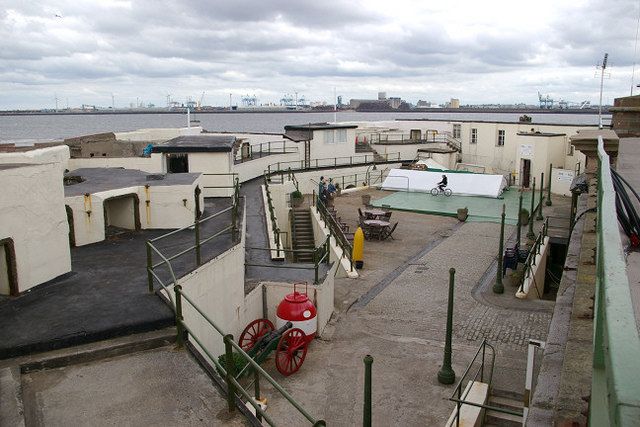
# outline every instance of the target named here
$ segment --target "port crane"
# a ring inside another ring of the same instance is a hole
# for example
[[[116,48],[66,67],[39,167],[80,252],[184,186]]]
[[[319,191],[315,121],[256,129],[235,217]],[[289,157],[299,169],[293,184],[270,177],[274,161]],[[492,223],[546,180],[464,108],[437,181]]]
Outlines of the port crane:
[[[242,105],[245,107],[256,107],[258,101],[256,95],[251,96],[247,94],[241,98]]]

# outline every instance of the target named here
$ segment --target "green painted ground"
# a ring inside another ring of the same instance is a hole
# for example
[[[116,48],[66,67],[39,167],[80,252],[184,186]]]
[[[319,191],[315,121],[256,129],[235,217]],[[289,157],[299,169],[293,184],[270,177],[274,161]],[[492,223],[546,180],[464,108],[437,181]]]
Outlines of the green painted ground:
[[[502,205],[506,204],[506,224],[517,224],[518,199],[519,195],[516,187],[504,192],[501,199],[496,199],[484,197],[460,196],[453,195],[449,197],[442,195],[436,196],[426,193],[419,193],[397,192],[378,200],[372,201],[373,206],[380,207],[387,205],[393,209],[445,216],[457,216],[457,209],[465,207],[469,208],[469,216],[467,221],[500,222]],[[531,197],[531,191],[524,192],[523,207],[530,211]],[[534,202],[538,203],[539,192]]]

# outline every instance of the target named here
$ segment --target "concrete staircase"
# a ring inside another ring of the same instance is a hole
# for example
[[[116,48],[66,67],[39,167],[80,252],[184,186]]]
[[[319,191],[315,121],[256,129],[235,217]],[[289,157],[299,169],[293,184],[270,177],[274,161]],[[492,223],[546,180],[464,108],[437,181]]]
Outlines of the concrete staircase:
[[[521,394],[497,389],[493,389],[489,398],[488,405],[495,407],[503,408],[521,413],[523,412],[523,395]],[[523,421],[523,417],[499,412],[494,410],[486,410],[483,426],[504,426],[511,427],[522,426]]]
[[[315,249],[314,237],[310,211],[308,207],[297,207],[292,209],[293,216],[292,219],[292,224],[293,250],[311,250]],[[313,263],[313,257],[311,253],[295,253],[294,258],[295,262],[306,263]]]

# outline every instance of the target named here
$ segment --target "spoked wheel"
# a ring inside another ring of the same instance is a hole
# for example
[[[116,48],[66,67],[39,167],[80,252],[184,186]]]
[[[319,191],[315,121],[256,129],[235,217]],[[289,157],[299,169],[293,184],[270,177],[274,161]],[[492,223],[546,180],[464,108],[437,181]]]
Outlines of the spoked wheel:
[[[439,189],[436,187],[431,190],[431,195],[434,196],[438,196],[439,192]]]
[[[256,319],[247,325],[240,336],[239,341],[239,346],[247,353],[257,342],[261,337],[275,329],[273,323],[267,319]]]
[[[447,198],[448,197],[452,195],[452,190],[447,188],[447,189],[444,190],[444,194]]]
[[[306,356],[308,344],[306,340],[306,335],[300,328],[294,328],[286,331],[282,336],[278,343],[275,360],[277,369],[282,375],[287,376],[296,372],[301,366]]]

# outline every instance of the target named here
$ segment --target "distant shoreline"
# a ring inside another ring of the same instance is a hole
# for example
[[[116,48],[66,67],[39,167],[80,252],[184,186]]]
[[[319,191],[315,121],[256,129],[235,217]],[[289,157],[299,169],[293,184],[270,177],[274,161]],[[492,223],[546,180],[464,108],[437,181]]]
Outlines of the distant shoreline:
[[[503,109],[497,108],[425,108],[417,110],[369,110],[365,111],[351,110],[338,110],[338,112],[363,113],[385,113],[394,114],[403,113],[414,114],[437,113],[493,113],[516,114],[589,114],[594,115],[598,113],[597,109],[525,109],[507,108]],[[8,110],[0,112],[0,116],[17,116],[80,115],[139,115],[162,114],[185,114],[186,110],[179,111],[159,110],[146,111],[142,110],[109,110],[87,111],[50,111],[28,110]],[[272,110],[250,109],[242,109],[240,110],[204,110],[192,112],[193,115],[208,114],[287,114],[300,113],[304,114],[315,113],[333,113],[333,110],[292,110],[282,109]],[[608,115],[608,108],[603,106],[603,113]]]

